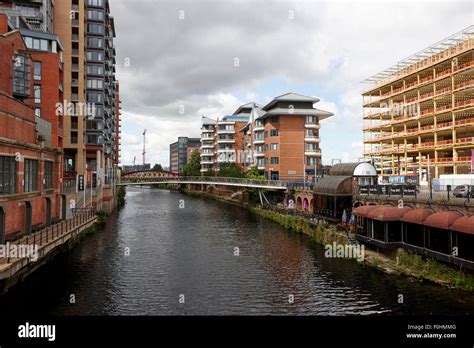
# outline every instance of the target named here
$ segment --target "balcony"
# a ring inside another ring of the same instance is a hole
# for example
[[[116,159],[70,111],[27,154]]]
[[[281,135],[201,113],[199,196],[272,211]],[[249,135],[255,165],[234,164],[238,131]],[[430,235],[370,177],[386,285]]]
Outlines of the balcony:
[[[471,67],[474,67],[474,61],[469,61],[454,67],[453,72],[457,72],[461,70],[467,69]]]
[[[310,157],[320,157],[321,155],[321,150],[317,149],[311,150],[313,149],[305,149],[305,156]]]
[[[320,141],[320,137],[318,136],[314,136],[306,135],[304,139],[305,142],[310,143],[319,143]]]
[[[262,151],[258,151],[254,153],[254,156],[257,157],[265,157],[265,153]]]
[[[454,108],[457,109],[457,108],[469,106],[474,105],[474,98],[472,98],[470,99],[456,102]]]
[[[201,145],[201,149],[212,149],[214,146],[214,144],[210,143],[212,144],[208,144],[204,143]]]
[[[234,134],[235,132],[235,131],[232,127],[231,129],[225,128],[218,128],[217,133],[218,134]]]
[[[265,143],[265,139],[263,138],[255,138],[253,142],[255,145],[258,144],[263,144]]]
[[[253,131],[255,132],[264,131],[265,128],[263,124],[258,124],[254,126]]]
[[[305,128],[310,129],[320,129],[321,127],[319,123],[313,122],[309,122],[305,123]]]
[[[211,165],[215,163],[214,162],[212,159],[205,159],[207,160],[202,159],[200,163],[202,164],[200,165],[211,164]]]
[[[217,142],[218,144],[231,143],[235,143],[235,139],[233,138],[217,138]]]

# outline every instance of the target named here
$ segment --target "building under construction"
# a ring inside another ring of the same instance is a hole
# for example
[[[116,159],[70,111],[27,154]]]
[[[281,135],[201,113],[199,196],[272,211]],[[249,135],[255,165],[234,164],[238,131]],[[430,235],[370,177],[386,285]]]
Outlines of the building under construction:
[[[366,80],[372,84],[371,88],[363,92],[364,146],[364,157],[372,161],[381,175],[416,175],[423,181],[438,177],[443,174],[462,174],[471,173],[474,143],[474,25],[461,31],[399,62],[394,66]]]

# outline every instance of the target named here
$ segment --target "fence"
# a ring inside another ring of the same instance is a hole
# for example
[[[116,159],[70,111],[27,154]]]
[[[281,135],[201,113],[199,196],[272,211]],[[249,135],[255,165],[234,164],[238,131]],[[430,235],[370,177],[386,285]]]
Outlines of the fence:
[[[89,208],[87,209],[81,209],[80,212],[71,219],[65,220],[42,229],[39,231],[10,242],[7,242],[11,245],[35,245],[39,247],[46,245],[52,241],[80,227],[91,220],[96,216],[96,208]],[[0,258],[0,264],[6,263],[10,263],[10,257]]]

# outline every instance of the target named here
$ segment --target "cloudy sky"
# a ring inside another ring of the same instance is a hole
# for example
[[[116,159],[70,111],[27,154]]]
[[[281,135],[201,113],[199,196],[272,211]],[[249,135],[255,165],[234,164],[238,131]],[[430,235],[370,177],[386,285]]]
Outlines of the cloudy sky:
[[[147,162],[169,165],[169,145],[180,136],[199,137],[201,115],[216,118],[231,114],[239,105],[251,101],[265,104],[274,97],[290,91],[322,99],[315,107],[333,112],[336,116],[323,121],[321,130],[323,162],[330,163],[332,159],[355,160],[359,157],[362,149],[361,91],[368,87],[363,80],[395,64],[400,60],[474,23],[474,10],[472,1],[332,1],[240,0],[232,1],[202,0],[111,0],[111,10],[116,22],[117,74],[121,84],[122,114],[122,164],[131,164],[135,155],[141,164],[142,132],[147,129]]]

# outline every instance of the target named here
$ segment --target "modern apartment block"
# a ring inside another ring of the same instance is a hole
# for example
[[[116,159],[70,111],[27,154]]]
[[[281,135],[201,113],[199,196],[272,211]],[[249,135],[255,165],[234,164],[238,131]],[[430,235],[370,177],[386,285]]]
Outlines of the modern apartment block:
[[[217,173],[225,163],[236,163],[242,166],[243,146],[243,137],[240,130],[244,125],[248,123],[248,114],[235,114],[226,116],[221,119],[213,120],[203,116],[201,132],[201,172],[206,172],[210,170]]]
[[[65,172],[70,181],[80,177],[85,181],[87,188],[93,189],[95,197],[93,203],[108,201],[113,194],[118,159],[117,146],[117,134],[119,115],[118,83],[115,78],[115,52],[114,41],[115,33],[114,20],[110,13],[109,0],[67,0],[54,3],[55,30],[64,46],[63,56],[67,73],[64,78],[64,94],[65,104],[73,104],[72,112],[65,116],[64,139]]]
[[[173,173],[182,174],[184,166],[189,162],[191,156],[194,151],[200,151],[201,143],[201,139],[199,138],[178,137],[178,141],[174,143],[170,144],[170,171]]]
[[[464,174],[472,172],[472,166],[474,143],[474,26],[471,26],[399,62],[394,66],[368,79],[373,86],[363,92],[364,148],[364,157],[373,162],[380,174],[389,175],[418,175],[421,181],[429,181],[429,176],[436,178],[443,174]]]
[[[319,146],[320,140],[319,135],[320,121],[334,114],[314,108],[319,99],[293,93],[289,93],[275,98],[265,106],[254,103],[244,104],[236,110],[233,115],[224,117],[221,121],[214,121],[203,117],[201,132],[202,149],[201,156],[201,172],[211,169],[218,170],[220,163],[233,162],[241,164],[245,172],[255,164],[265,177],[274,180],[299,180],[312,179],[316,176],[321,165],[321,152]]]

